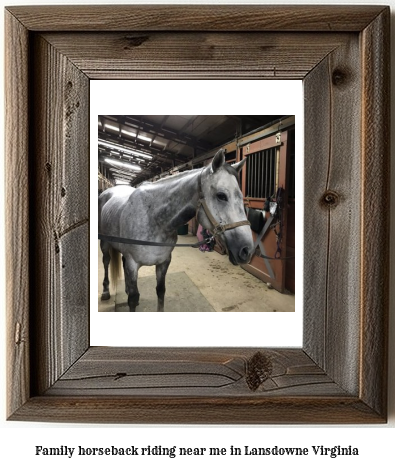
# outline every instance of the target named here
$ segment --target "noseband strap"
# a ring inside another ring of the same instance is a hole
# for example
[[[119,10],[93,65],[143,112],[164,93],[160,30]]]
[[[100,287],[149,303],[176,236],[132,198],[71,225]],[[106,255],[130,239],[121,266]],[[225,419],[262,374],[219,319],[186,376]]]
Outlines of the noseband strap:
[[[202,175],[205,168],[199,173],[198,182],[198,186],[199,198],[196,211],[196,215],[201,207],[202,207],[206,215],[210,221],[214,228],[212,233],[213,237],[223,233],[228,230],[233,229],[240,226],[246,225],[250,225],[250,223],[247,219],[240,221],[227,224],[222,224],[218,222],[212,213],[207,205],[202,189],[201,180]]]

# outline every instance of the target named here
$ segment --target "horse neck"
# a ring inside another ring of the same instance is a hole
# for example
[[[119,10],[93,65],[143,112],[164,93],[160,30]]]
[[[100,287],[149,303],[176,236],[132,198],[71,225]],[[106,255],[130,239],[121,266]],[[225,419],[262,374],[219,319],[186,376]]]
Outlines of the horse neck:
[[[158,192],[157,199],[160,203],[161,209],[166,215],[166,219],[171,230],[185,224],[195,215],[199,196],[198,186],[198,182],[201,170],[192,170],[170,178],[155,183]]]

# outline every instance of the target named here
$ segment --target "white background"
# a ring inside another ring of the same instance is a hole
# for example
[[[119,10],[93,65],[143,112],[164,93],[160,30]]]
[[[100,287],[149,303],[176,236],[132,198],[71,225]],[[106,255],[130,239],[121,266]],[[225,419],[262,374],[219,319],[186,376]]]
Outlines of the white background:
[[[97,116],[130,114],[143,115],[226,115],[230,114],[241,115],[265,114],[270,115],[295,115],[296,129],[296,155],[303,156],[303,94],[302,81],[229,81],[223,80],[187,81],[133,81],[133,87],[140,93],[130,93],[130,81],[97,80],[90,83],[91,123],[91,231],[91,273],[97,272],[97,176],[96,172],[97,150]],[[296,222],[296,298],[295,312],[239,312],[186,314],[181,312],[147,313],[132,316],[127,312],[97,312],[97,302],[91,301],[91,345],[124,346],[195,346],[232,346],[301,347],[302,340],[303,307],[302,303],[303,229],[303,214],[299,207]],[[303,201],[303,159],[299,157],[296,167],[296,201]],[[91,275],[91,299],[97,299],[97,278]],[[228,100],[237,89],[243,90],[243,100]],[[155,94],[155,99],[150,101],[146,97]],[[190,248],[177,248],[181,250],[190,250]],[[188,99],[176,99],[182,96]],[[223,324],[228,325],[224,331]]]
[[[395,290],[392,288],[390,306],[390,388],[389,392],[391,397],[389,424],[380,426],[120,426],[57,425],[34,423],[14,423],[5,421],[4,371],[5,367],[5,341],[1,341],[1,361],[0,365],[1,383],[0,450],[0,463],[4,469],[12,466],[19,468],[43,469],[84,468],[91,465],[100,468],[116,463],[118,469],[147,468],[157,465],[163,468],[198,468],[217,465],[221,467],[232,468],[247,465],[262,469],[267,465],[290,466],[294,468],[315,469],[318,465],[321,469],[334,468],[347,469],[359,466],[381,468],[393,468],[394,463],[393,446],[395,441],[394,374],[394,346],[395,342],[394,325]],[[295,446],[310,447],[314,445],[332,446],[337,444],[344,446],[350,445],[359,447],[360,457],[340,457],[333,459],[326,457],[195,457],[171,459],[167,457],[135,458],[118,458],[104,457],[98,458],[36,457],[34,453],[36,445],[51,447],[65,445],[73,447],[80,445],[87,447],[120,446],[142,446],[151,445],[197,447],[216,447],[245,446],[267,447],[276,445],[286,447]],[[299,3],[307,4],[329,3],[334,4],[388,4],[394,9],[395,1],[346,2],[338,1],[323,2],[303,0]],[[111,3],[98,0],[79,2],[61,2],[52,0],[48,2],[36,1],[35,4],[83,3],[88,4]],[[394,245],[392,240],[391,253],[391,273],[395,266]],[[4,285],[4,263],[1,262],[2,285]],[[29,2],[13,0],[9,3],[22,5]],[[270,0],[271,4],[298,3]],[[395,119],[392,110],[392,136],[395,128]],[[1,226],[1,239],[4,240],[4,222]],[[0,325],[3,333],[5,323],[4,314]],[[3,242],[0,260],[5,258]],[[205,3],[244,3],[230,1]],[[395,186],[395,177],[392,171],[392,185]],[[3,141],[4,130],[2,125],[0,130]],[[4,221],[4,212],[2,207],[1,220]],[[253,0],[250,4],[265,3]],[[4,313],[4,294],[1,299]],[[177,3],[166,1],[149,3]],[[3,54],[3,45],[0,46],[0,54]],[[120,0],[116,3],[131,3]],[[394,207],[394,193],[391,198]]]

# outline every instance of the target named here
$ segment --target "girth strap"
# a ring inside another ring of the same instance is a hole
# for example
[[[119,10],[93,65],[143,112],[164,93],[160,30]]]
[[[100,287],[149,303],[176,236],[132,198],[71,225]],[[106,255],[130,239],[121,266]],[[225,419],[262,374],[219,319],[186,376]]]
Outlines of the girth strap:
[[[201,242],[197,242],[192,244],[177,244],[165,242],[158,242],[142,240],[132,239],[113,236],[98,234],[98,239],[104,241],[112,243],[116,243],[132,245],[156,246],[167,247],[198,247],[203,244],[208,243],[209,239],[202,240]]]

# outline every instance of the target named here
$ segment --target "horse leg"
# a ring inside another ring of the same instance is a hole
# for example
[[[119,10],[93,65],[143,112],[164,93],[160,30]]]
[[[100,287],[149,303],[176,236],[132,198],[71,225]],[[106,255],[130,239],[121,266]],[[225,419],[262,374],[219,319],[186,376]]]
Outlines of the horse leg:
[[[160,264],[156,265],[156,272],[157,286],[156,288],[158,300],[157,305],[157,312],[164,312],[164,299],[166,290],[165,283],[165,279],[167,271],[171,261],[171,258]]]
[[[102,301],[110,299],[109,283],[108,270],[111,258],[110,255],[110,245],[105,241],[101,240],[100,245],[103,255],[102,259],[104,267],[104,271],[103,290],[101,297]]]
[[[139,265],[130,257],[125,257],[124,260],[125,286],[125,290],[128,295],[128,302],[129,308],[131,312],[135,312],[136,308],[139,304],[139,300],[140,296],[138,289],[137,282]]]

